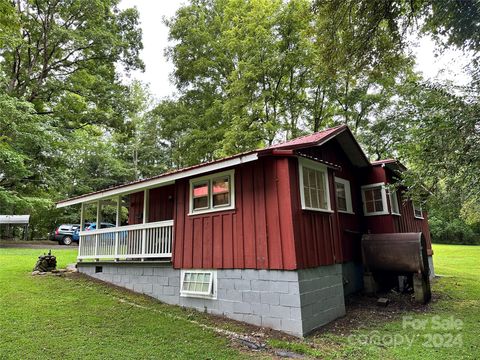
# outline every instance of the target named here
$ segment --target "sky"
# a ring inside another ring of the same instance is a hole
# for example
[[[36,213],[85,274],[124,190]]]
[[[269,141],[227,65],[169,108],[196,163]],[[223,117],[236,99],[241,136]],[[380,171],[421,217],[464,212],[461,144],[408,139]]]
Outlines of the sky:
[[[187,2],[184,0],[122,0],[120,4],[121,9],[136,6],[140,14],[140,23],[143,33],[143,42],[144,48],[141,55],[146,67],[145,72],[135,72],[131,75],[131,79],[136,79],[149,84],[152,95],[158,100],[175,95],[175,87],[169,79],[169,75],[173,72],[174,68],[172,63],[168,61],[164,54],[165,47],[169,46],[168,37],[168,28],[163,24],[162,17],[172,17],[180,6]],[[416,70],[422,73],[425,79],[445,81],[449,80],[458,85],[465,85],[470,78],[462,70],[468,63],[468,57],[464,56],[462,52],[450,50],[436,57],[435,44],[429,38],[425,37],[420,39],[413,39],[417,46],[412,46],[411,50],[416,58]]]

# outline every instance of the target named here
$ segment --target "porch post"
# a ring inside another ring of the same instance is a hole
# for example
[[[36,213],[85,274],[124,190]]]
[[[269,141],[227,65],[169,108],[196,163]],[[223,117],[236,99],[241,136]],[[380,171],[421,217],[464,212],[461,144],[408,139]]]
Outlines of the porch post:
[[[116,226],[117,228],[121,226],[121,201],[122,199],[120,195],[117,198],[116,218]],[[115,234],[115,244],[114,257],[114,261],[118,261],[118,249],[119,237],[119,233],[118,228]]]
[[[102,202],[100,199],[98,202],[97,200],[97,205],[96,222],[96,230],[100,229],[101,227],[102,216],[101,212],[102,206]]]
[[[143,214],[143,222],[144,224],[148,222],[149,214],[149,189],[145,189],[147,190],[144,190],[144,195]]]
[[[102,203],[100,199],[98,202],[97,200],[97,205],[96,224],[96,230],[102,229],[101,228],[101,221],[102,221],[101,217],[101,213]],[[95,234],[95,256],[97,256],[98,250],[98,234]],[[99,260],[97,259],[96,259],[97,261]]]
[[[85,212],[85,204],[83,203],[81,203],[80,214],[80,227],[79,231],[83,231],[85,219],[84,220]]]
[[[143,216],[143,224],[145,224],[148,222],[149,214],[149,189],[145,189],[144,192]],[[145,255],[146,250],[147,234],[147,230],[143,228],[142,233],[142,255]],[[144,257],[142,257],[142,262],[144,259]]]
[[[85,204],[83,203],[81,203],[80,210],[80,220],[79,239],[79,246],[78,255],[80,256],[82,253],[82,237],[80,234],[84,229],[84,225],[85,221],[84,216],[85,218]]]

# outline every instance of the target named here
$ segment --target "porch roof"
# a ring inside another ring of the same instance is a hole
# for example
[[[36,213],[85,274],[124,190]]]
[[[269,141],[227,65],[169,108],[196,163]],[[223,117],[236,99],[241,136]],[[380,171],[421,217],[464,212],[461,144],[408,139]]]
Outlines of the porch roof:
[[[237,165],[258,159],[257,151],[251,151],[229,157],[176,170],[169,171],[150,178],[142,179],[111,187],[106,189],[81,195],[57,202],[56,207],[60,208],[82,203],[92,202],[103,199],[107,199],[117,195],[133,193],[134,192],[163,185],[167,185],[172,183],[178,179],[193,176]]]

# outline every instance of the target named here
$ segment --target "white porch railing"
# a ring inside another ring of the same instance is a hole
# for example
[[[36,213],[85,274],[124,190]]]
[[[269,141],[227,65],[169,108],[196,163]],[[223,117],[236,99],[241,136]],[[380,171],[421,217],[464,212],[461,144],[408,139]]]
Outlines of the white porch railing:
[[[84,231],[80,232],[79,251],[78,260],[91,259],[102,260],[111,259],[115,260],[124,259],[170,258],[172,254],[173,226],[173,220],[159,222],[145,223],[112,228],[107,228],[90,231]]]

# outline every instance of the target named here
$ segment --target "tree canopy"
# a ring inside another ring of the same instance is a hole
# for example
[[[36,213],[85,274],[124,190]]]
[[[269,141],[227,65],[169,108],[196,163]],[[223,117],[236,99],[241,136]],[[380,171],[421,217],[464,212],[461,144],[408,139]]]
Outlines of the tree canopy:
[[[419,184],[431,194],[428,204],[432,219],[432,228],[443,238],[448,238],[448,225],[456,235],[460,229],[480,234],[480,221],[476,213],[480,206],[479,87],[480,5],[475,1],[431,0],[336,0],[320,1],[298,0],[190,0],[180,7],[172,18],[166,19],[171,45],[164,51],[174,66],[172,77],[178,95],[159,101],[153,100],[147,86],[135,81],[126,83],[122,74],[145,68],[140,57],[143,39],[136,8],[120,10],[117,0],[0,0],[0,189],[0,213],[32,213],[34,226],[32,236],[41,236],[56,221],[77,221],[75,210],[59,211],[52,208],[55,200],[154,175],[169,169],[191,165],[267,145],[339,124],[348,124],[372,159],[397,157],[410,168],[403,181],[414,193]],[[472,81],[466,86],[427,81],[415,71],[415,60],[408,49],[411,36],[427,36],[433,38],[439,51],[455,48],[465,52],[472,60],[468,68]]]
[[[19,0],[14,1],[0,0],[0,130],[0,212],[5,213],[33,213],[33,234],[38,224],[43,234],[58,214],[53,208],[53,201],[65,196],[94,190],[129,179],[128,164],[116,160],[116,147],[111,139],[112,132],[123,130],[128,116],[135,106],[131,101],[130,88],[120,81],[118,67],[127,71],[144,68],[138,53],[142,47],[137,9],[118,10],[118,1],[103,0],[97,1],[43,0],[33,1]]]

